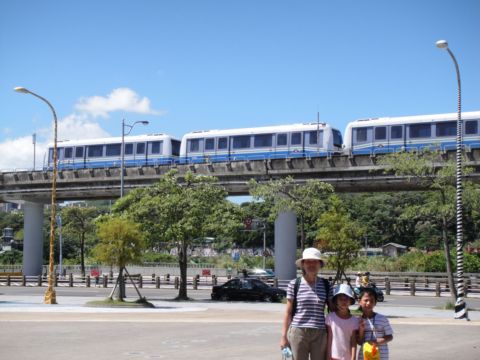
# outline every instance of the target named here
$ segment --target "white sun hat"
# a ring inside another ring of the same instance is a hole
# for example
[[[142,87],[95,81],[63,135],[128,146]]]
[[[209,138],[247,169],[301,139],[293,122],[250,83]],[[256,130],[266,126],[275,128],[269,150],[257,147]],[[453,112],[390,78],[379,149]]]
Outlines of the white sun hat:
[[[303,259],[304,260],[316,260],[320,261],[322,268],[324,265],[324,260],[321,259],[321,253],[318,249],[314,248],[308,248],[304,250],[302,254],[302,258],[298,259],[295,263],[297,267],[301,267]]]
[[[355,302],[355,298],[353,292],[351,288],[348,284],[339,284],[335,286],[333,292],[333,298],[338,295],[341,294],[343,294],[347,296],[351,299],[351,304],[353,305]]]

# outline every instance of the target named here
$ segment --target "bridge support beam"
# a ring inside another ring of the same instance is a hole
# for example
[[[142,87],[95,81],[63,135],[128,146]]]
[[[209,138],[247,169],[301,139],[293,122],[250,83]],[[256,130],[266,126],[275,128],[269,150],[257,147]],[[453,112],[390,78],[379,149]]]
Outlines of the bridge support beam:
[[[23,275],[30,276],[39,275],[42,273],[43,257],[43,217],[44,219],[43,211],[44,205],[41,203],[25,202],[24,207],[24,234],[23,257]]]
[[[280,212],[275,222],[274,238],[275,252],[275,272],[278,279],[283,280],[290,280],[296,277],[296,266],[295,266],[297,242],[297,220],[295,212]]]

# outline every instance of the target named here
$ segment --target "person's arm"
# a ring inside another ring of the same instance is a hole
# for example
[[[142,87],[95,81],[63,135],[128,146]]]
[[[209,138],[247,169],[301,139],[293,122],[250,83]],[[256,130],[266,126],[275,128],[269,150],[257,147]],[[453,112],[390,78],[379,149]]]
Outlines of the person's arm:
[[[355,330],[352,334],[350,341],[351,353],[351,360],[356,360],[357,341],[358,334],[358,330]]]
[[[365,323],[364,319],[360,317],[359,320],[359,326],[358,331],[356,334],[356,340],[358,345],[362,345],[364,343],[365,333]]]
[[[283,348],[289,345],[289,342],[287,336],[288,330],[290,326],[292,319],[293,304],[293,300],[288,298],[287,302],[286,309],[284,316],[281,336],[280,347]]]
[[[332,346],[333,336],[331,328],[328,324],[326,327],[327,331],[327,355],[326,359],[329,360],[331,360],[332,350]]]

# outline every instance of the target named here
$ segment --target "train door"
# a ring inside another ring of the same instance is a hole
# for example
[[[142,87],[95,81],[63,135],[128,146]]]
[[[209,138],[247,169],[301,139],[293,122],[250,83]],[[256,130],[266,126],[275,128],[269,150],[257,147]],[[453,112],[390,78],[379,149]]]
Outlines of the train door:
[[[387,128],[387,126],[376,126],[375,128],[374,126],[373,137],[373,153],[383,153],[388,152]]]
[[[411,124],[407,125],[405,130],[406,132],[406,143],[405,141],[406,150],[421,150],[427,146],[431,143],[432,129],[431,123],[419,123],[417,124]]]
[[[405,141],[405,125],[393,125],[389,127],[388,146],[390,150],[390,152],[396,152],[405,149],[406,144]]]
[[[75,168],[85,168],[86,166],[86,154],[84,146],[79,146],[75,147],[75,157],[74,161],[75,165]]]
[[[139,142],[135,144],[135,158],[133,164],[135,166],[141,166],[145,164],[146,164],[147,157],[146,144],[145,142]]]
[[[352,154],[369,154],[373,153],[373,127],[357,127],[352,129]]]
[[[304,150],[303,145],[302,133],[300,132],[292,132],[290,135],[290,140],[289,155],[292,157],[303,157]]]
[[[288,141],[288,133],[277,133],[274,140],[275,142],[275,157],[279,158],[288,157],[289,150]]]

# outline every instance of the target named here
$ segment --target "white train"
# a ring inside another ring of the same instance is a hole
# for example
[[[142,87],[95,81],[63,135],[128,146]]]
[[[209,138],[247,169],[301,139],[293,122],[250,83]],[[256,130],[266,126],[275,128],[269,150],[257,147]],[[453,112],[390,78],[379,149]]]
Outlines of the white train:
[[[351,154],[373,154],[388,153],[403,150],[419,150],[429,147],[436,147],[443,150],[450,150],[455,149],[456,139],[457,113],[444,114],[398,117],[389,117],[359,120],[351,122],[347,125],[344,135],[344,152]],[[463,141],[465,146],[471,148],[480,148],[480,134],[479,130],[480,112],[462,112],[463,128]]]
[[[239,129],[221,130],[195,131],[183,136],[180,151],[180,163],[193,163],[250,160],[296,157],[323,156],[339,152],[342,148],[342,137],[340,131],[324,123],[307,123],[301,124],[285,125]]]
[[[356,155],[361,154],[379,154],[405,150],[419,150],[429,147],[435,147],[445,150],[455,149],[457,113],[445,114],[367,119],[350,122],[346,127],[344,143],[340,131],[325,123],[310,123],[222,130],[195,131],[184,135],[181,142],[170,135],[160,134],[125,137],[125,166],[139,166],[233,161],[324,156],[341,153]],[[58,146],[58,169],[112,167],[121,166],[121,137],[71,141],[59,141]],[[463,139],[465,146],[472,149],[480,148],[480,111],[462,113],[463,125]],[[53,159],[53,150],[50,144],[47,160],[46,168],[52,169]]]
[[[113,137],[111,138],[105,138],[82,140],[75,140],[59,141],[57,145],[58,169],[64,169],[93,168],[106,167],[117,167],[121,166],[121,137]],[[178,157],[180,148],[180,141],[168,135],[162,134],[151,134],[153,135],[130,136],[125,137],[125,151],[124,156],[125,166],[139,166],[171,164],[178,161]],[[53,166],[53,144],[50,143],[47,160],[47,168],[51,169]]]

